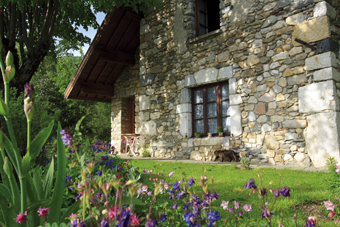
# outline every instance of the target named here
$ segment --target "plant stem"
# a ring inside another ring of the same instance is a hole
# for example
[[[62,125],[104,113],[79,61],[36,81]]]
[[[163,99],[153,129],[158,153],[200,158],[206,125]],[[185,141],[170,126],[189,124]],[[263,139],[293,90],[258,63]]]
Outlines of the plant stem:
[[[13,145],[14,149],[18,150],[18,147],[16,139],[14,132],[12,123],[11,118],[11,112],[9,112],[7,116],[5,118],[7,126],[11,141]],[[4,83],[5,93],[5,104],[9,106],[9,83]],[[0,62],[3,64],[1,60]]]

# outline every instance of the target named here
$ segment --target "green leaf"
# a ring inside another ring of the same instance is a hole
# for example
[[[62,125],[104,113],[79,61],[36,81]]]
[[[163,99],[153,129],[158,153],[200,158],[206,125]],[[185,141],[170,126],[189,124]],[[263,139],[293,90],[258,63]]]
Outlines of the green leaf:
[[[31,143],[30,146],[30,152],[31,162],[34,162],[35,158],[39,155],[40,151],[49,137],[52,131],[54,124],[54,120],[52,120],[50,124],[45,128],[41,130]]]
[[[42,170],[40,166],[38,167],[36,167],[33,171],[33,183],[35,187],[39,201],[40,200],[44,198],[43,195],[42,178]]]
[[[15,149],[14,148],[12,143],[6,135],[4,135],[5,139],[5,149],[7,154],[15,169],[19,177],[20,173],[19,175],[20,172],[21,164],[22,159],[18,151]]]
[[[77,123],[75,129],[78,133],[80,129],[80,125],[84,119],[87,115],[87,114],[81,117],[81,118]]]
[[[54,157],[52,157],[51,161],[50,166],[43,182],[43,186],[44,196],[45,199],[49,197],[52,189],[54,173]]]
[[[51,203],[50,215],[48,216],[47,221],[50,223],[57,222],[59,219],[63,196],[65,188],[65,184],[64,184],[66,173],[66,160],[65,147],[61,139],[61,136],[59,132],[60,132],[62,128],[61,127],[60,122],[58,122],[57,139],[57,170],[56,181]]]
[[[13,206],[14,205],[12,196],[9,190],[4,184],[0,184],[0,194],[3,195],[8,205],[9,204],[11,206]]]
[[[77,200],[77,201],[67,208],[67,209],[63,214],[63,215],[60,219],[59,224],[64,222],[68,222],[69,221],[65,219],[68,218],[72,213],[76,213],[79,208],[81,201],[82,200]]]
[[[27,154],[23,157],[21,167],[22,168],[21,172],[22,176],[26,176],[29,171],[30,171],[31,167],[31,159],[29,153],[25,153]]]
[[[37,210],[41,207],[46,207],[50,204],[51,200],[51,198],[49,198],[47,199],[39,200],[39,201],[29,204],[28,208],[27,209],[28,213],[32,212],[33,211]]]

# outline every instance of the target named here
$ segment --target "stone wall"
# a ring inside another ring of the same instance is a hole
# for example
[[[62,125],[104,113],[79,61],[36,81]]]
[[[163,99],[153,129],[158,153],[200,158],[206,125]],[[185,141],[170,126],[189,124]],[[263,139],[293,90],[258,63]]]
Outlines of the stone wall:
[[[339,73],[339,52],[340,18],[338,1],[300,0],[220,0],[220,29],[199,37],[195,36],[195,0],[178,0],[176,1],[164,1],[164,10],[149,9],[141,23],[139,82],[140,89],[134,93],[136,97],[136,115],[140,116],[137,123],[137,132],[143,136],[143,142],[154,156],[171,158],[180,157],[204,160],[210,160],[213,151],[222,148],[234,150],[248,156],[252,162],[279,164],[297,164],[309,166],[312,162],[316,166],[325,166],[325,160],[329,157],[335,157],[339,162],[339,96],[340,92]],[[219,81],[229,81],[231,112],[231,137],[193,139],[191,112],[191,88],[205,84],[215,83]],[[124,83],[116,83],[117,91]],[[305,41],[304,45],[294,40],[297,39]]]

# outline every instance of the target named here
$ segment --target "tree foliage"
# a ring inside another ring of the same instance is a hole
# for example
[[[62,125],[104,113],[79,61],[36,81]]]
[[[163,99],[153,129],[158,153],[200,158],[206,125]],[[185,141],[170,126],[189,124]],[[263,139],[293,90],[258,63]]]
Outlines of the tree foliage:
[[[9,50],[13,53],[15,61],[16,73],[15,77],[10,84],[22,92],[24,84],[29,82],[34,74],[38,69],[40,64],[48,53],[56,51],[57,45],[57,40],[61,45],[58,47],[67,48],[75,48],[90,42],[90,39],[76,30],[81,26],[87,30],[89,26],[98,28],[95,15],[98,11],[106,13],[112,10],[114,6],[117,7],[126,6],[131,7],[136,11],[142,11],[151,5],[161,6],[156,0],[60,0],[0,0],[1,13],[0,14],[0,35],[3,45],[2,51],[6,54]]]

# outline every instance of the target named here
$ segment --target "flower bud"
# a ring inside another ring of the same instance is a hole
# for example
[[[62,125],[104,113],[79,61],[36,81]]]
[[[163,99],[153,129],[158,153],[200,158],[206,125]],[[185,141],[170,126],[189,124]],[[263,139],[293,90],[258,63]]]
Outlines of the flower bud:
[[[128,180],[125,184],[126,186],[131,184],[135,181],[131,180]]]
[[[14,61],[13,54],[12,55],[11,51],[8,51],[6,58],[6,65],[7,67],[13,65]]]
[[[34,107],[32,99],[30,99],[29,97],[25,99],[24,102],[24,111],[26,115],[27,121],[31,121],[33,117],[34,113]]]
[[[15,69],[14,65],[10,65],[6,67],[5,72],[4,81],[5,83],[9,83],[13,78],[15,75]]]
[[[4,161],[4,165],[3,168],[8,177],[10,178],[12,171],[13,173],[13,169],[12,165],[8,159],[8,157],[6,156]]]
[[[5,103],[1,98],[0,100],[0,114],[4,116],[7,116],[9,112],[9,109],[7,104],[5,104]]]

